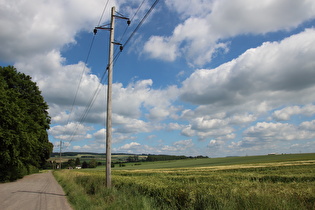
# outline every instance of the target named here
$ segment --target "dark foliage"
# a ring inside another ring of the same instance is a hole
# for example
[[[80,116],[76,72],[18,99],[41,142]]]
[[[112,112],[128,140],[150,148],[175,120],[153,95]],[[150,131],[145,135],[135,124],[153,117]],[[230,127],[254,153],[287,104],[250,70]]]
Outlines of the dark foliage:
[[[0,67],[0,172],[0,181],[10,181],[15,180],[35,171],[44,166],[52,151],[53,146],[48,140],[48,135],[47,130],[49,129],[50,119],[47,110],[48,110],[48,106],[44,100],[39,89],[36,84],[32,81],[30,76],[20,73],[12,66]]]
[[[145,160],[148,161],[159,161],[174,160],[186,159],[189,157],[183,156],[167,155],[148,155],[147,159]]]
[[[82,164],[82,168],[88,168],[89,166],[87,162],[85,160]]]
[[[81,165],[80,160],[80,158],[76,158],[75,163],[76,167],[77,166]]]
[[[95,159],[91,159],[89,162],[88,166],[90,167],[88,168],[96,168],[98,164],[96,160]]]

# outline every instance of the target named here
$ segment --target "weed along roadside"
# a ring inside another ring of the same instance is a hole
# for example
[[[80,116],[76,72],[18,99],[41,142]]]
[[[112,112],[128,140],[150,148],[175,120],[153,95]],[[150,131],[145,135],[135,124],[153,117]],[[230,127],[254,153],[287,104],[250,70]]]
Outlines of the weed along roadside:
[[[238,164],[231,165],[225,164],[213,166],[211,164],[200,167],[162,168],[156,164],[151,164],[151,170],[148,163],[145,169],[136,168],[135,166],[124,169],[114,170],[112,174],[113,186],[110,190],[105,187],[105,176],[104,169],[64,170],[54,171],[54,175],[64,189],[72,206],[76,209],[170,209],[315,209],[315,153],[308,160],[304,160],[291,158],[290,161],[275,161],[262,163]],[[190,161],[180,160],[181,166]],[[165,162],[166,166],[170,162]]]

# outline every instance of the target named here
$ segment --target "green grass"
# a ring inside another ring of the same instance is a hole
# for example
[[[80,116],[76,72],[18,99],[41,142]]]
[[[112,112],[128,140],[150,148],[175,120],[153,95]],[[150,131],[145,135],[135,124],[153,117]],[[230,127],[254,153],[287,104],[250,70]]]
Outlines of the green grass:
[[[58,182],[60,183],[64,190],[72,207],[77,210],[104,210],[108,209],[110,210],[133,209],[137,210],[142,209],[153,209],[152,206],[155,206],[154,202],[156,202],[152,198],[143,196],[139,193],[128,190],[119,190],[115,188],[107,189],[105,186],[105,177],[104,173],[100,173],[100,171],[95,171],[98,173],[94,173],[90,170],[81,171],[69,170],[62,170],[60,171],[55,171],[54,174]]]
[[[159,162],[134,166],[127,166],[122,169],[112,171],[112,180],[113,186],[110,190],[105,188],[105,173],[104,168],[97,170],[63,170],[54,172],[57,179],[64,188],[74,209],[175,209],[300,209],[315,209],[315,154],[298,154],[294,155],[240,157],[171,161],[163,163]]]

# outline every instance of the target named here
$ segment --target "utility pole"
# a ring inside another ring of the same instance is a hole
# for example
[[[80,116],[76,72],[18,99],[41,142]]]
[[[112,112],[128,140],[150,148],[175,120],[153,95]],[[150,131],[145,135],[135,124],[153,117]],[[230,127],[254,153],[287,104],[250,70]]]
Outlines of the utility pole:
[[[112,81],[113,63],[114,43],[114,34],[115,20],[114,16],[115,12],[115,7],[112,7],[111,13],[110,34],[109,48],[108,65],[108,77],[107,98],[107,109],[106,130],[106,184],[107,188],[111,188],[111,150],[112,130]]]
[[[60,139],[60,158],[59,156],[60,162],[60,170],[61,168],[62,162],[61,157],[61,153],[62,141]]]
[[[129,18],[124,17],[120,15],[115,15],[115,7],[112,7],[111,12],[111,18],[110,27],[104,27],[107,25],[96,27],[95,26],[94,33],[95,34],[97,33],[97,29],[103,29],[108,30],[110,31],[109,46],[108,67],[107,65],[108,75],[107,97],[107,108],[106,129],[106,184],[107,188],[111,188],[111,152],[112,130],[112,85],[113,63],[114,45],[120,45],[120,49],[122,52],[123,48],[121,44],[114,41],[115,18],[123,19],[127,20],[127,23],[129,26],[130,22]]]

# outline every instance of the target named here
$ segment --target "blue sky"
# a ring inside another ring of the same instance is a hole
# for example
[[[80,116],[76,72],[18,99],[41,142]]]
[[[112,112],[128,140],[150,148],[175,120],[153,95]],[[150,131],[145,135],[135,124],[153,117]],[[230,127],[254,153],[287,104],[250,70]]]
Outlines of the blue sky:
[[[203,155],[214,157],[241,155],[258,155],[272,153],[287,153],[314,152],[315,139],[315,2],[307,0],[252,1],[248,0],[197,0],[193,1],[167,0],[160,0],[151,14],[126,46],[114,66],[113,89],[113,139],[112,152],[186,155],[190,156]],[[0,3],[0,25],[2,29],[0,33],[0,66],[13,65],[20,71],[30,75],[38,85],[49,106],[49,111],[52,121],[49,138],[55,146],[54,150],[59,152],[59,141],[63,141],[63,151],[92,152],[105,152],[106,80],[100,81],[108,62],[108,45],[109,31],[97,31],[88,61],[87,56],[94,35],[92,31],[101,18],[101,24],[109,24],[110,8],[115,5],[117,12],[134,19],[122,39],[122,35],[127,26],[126,20],[116,20],[115,40],[124,43],[153,3],[151,0],[123,0],[109,1],[103,16],[100,16],[108,0],[85,0],[51,1],[31,0],[26,2],[21,0],[13,1],[5,0]],[[96,90],[100,91],[87,116],[81,119]],[[139,5],[143,2],[138,12],[134,17]]]

